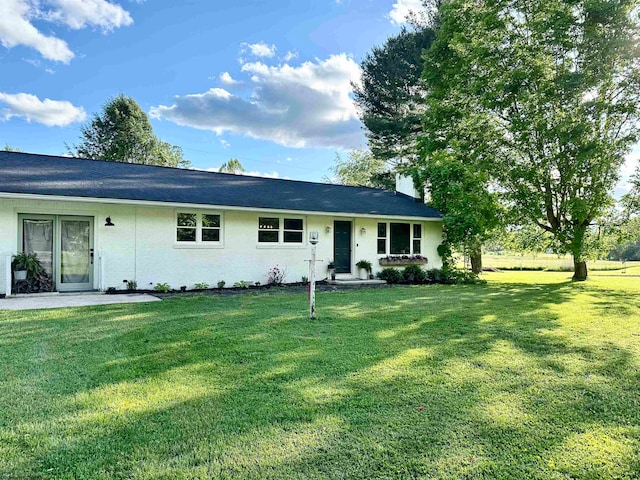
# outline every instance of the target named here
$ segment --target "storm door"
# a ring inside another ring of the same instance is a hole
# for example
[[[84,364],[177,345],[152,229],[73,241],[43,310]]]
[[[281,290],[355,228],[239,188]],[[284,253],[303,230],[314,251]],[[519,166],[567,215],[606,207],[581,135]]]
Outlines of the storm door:
[[[94,257],[93,242],[93,217],[59,217],[59,230],[60,234],[59,251],[59,261],[58,290],[65,291],[89,290],[93,288],[93,277],[92,279]]]
[[[334,260],[336,271],[336,273],[350,273],[352,260],[351,258],[352,228],[352,221],[334,221]]]

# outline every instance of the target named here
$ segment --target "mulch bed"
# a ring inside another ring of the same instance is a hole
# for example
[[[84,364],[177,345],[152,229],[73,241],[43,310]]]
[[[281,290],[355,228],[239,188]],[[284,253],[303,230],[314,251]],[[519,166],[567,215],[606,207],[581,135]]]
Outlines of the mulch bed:
[[[277,285],[268,285],[250,286],[246,288],[239,287],[217,288],[194,290],[163,292],[158,292],[154,290],[121,290],[107,291],[106,294],[121,294],[144,293],[152,295],[159,298],[186,297],[198,295],[225,296],[232,296],[258,292],[264,294],[293,293],[302,293],[308,291],[308,284],[300,282]],[[394,285],[384,284],[344,285],[337,285],[329,284],[325,281],[320,281],[316,283],[316,292],[327,292],[350,291],[362,289],[381,288],[387,288]]]

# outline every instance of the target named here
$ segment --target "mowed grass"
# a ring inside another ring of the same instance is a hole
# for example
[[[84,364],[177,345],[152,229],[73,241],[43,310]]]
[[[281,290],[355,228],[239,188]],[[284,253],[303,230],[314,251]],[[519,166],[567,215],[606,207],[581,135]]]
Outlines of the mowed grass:
[[[305,478],[453,478],[564,479],[639,478],[640,470],[640,278],[598,276],[585,283],[571,283],[567,273],[513,272],[488,274],[489,285],[404,287],[318,294],[319,320],[306,319],[306,295],[287,294],[176,298],[157,303],[27,312],[0,312],[0,478],[110,479]]]
[[[542,253],[538,254],[513,254],[509,253],[499,254],[488,253],[483,255],[483,266],[500,269],[537,269],[560,270],[573,271],[573,261],[572,257],[568,255],[562,256]],[[604,270],[623,270],[627,268],[640,266],[640,262],[626,262],[603,260],[587,261],[587,266],[591,271]]]

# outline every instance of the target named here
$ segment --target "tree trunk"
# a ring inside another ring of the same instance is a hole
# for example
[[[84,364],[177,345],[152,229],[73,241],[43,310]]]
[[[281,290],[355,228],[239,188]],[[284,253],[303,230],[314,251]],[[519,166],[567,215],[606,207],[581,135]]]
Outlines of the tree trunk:
[[[587,280],[587,274],[588,274],[586,262],[583,260],[574,257],[574,274],[572,279],[575,281],[583,281]]]
[[[578,225],[574,227],[573,234],[573,238],[571,244],[571,250],[573,255],[574,265],[574,274],[572,279],[575,281],[583,281],[587,280],[587,266],[583,256],[584,243],[587,226],[582,225]]]
[[[478,274],[482,273],[482,252],[481,247],[477,247],[470,253],[471,269],[473,273]]]

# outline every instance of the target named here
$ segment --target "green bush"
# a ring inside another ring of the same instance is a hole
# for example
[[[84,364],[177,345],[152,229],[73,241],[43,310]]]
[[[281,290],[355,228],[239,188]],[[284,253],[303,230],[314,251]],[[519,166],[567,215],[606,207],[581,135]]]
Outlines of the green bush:
[[[402,275],[404,283],[413,284],[422,284],[426,282],[426,272],[418,265],[408,265],[403,269]]]
[[[154,286],[154,290],[158,292],[165,293],[169,292],[171,289],[168,283],[158,283]]]
[[[431,269],[426,272],[426,283],[447,284],[485,284],[487,280],[480,279],[477,274],[473,273],[474,272],[445,267],[441,269]]]
[[[398,284],[403,280],[403,276],[401,271],[395,268],[391,267],[387,267],[380,271],[377,275],[379,279],[385,280],[389,284]]]

